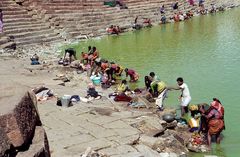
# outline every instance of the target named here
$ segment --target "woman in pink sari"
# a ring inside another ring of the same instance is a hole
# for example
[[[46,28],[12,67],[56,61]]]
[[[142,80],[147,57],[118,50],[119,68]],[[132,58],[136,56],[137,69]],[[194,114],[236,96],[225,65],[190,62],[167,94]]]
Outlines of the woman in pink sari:
[[[4,32],[3,31],[3,14],[1,8],[0,10],[0,33]]]

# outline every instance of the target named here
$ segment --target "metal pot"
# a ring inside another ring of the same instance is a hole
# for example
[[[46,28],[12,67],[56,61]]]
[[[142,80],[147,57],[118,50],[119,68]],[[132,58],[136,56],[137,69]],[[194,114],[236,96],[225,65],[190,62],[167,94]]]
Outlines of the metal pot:
[[[164,114],[162,117],[162,119],[168,123],[170,123],[175,120],[175,115],[168,113],[169,114]]]

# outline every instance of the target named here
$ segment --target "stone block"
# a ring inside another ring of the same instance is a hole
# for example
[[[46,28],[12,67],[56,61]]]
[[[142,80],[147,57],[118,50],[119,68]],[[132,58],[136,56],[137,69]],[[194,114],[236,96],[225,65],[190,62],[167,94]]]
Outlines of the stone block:
[[[132,126],[140,130],[141,132],[150,136],[155,136],[155,135],[163,133],[165,130],[164,126],[163,128],[162,126],[159,122],[159,118],[155,117],[144,117],[142,120],[142,121],[132,124]]]
[[[158,139],[154,144],[153,149],[159,152],[174,152],[179,154],[183,152],[187,152],[188,151],[185,146],[184,146],[176,139],[175,138],[175,137],[171,135],[172,136],[169,136],[165,138],[158,138]]]
[[[48,142],[47,137],[45,131],[42,126],[37,126],[35,130],[34,136],[32,142],[32,143],[28,150],[23,152],[19,152],[16,157],[50,157],[49,145]]]
[[[1,142],[0,149],[0,156],[4,156],[5,152],[10,149],[10,143],[8,137],[7,137],[3,128],[0,128],[0,144]]]
[[[89,146],[90,148],[91,146],[92,150],[96,151],[107,148],[111,147],[113,144],[113,143],[103,138],[102,139],[98,139],[90,142],[87,142],[79,144],[74,145],[64,149],[68,152],[69,155],[73,155],[80,154],[85,151]]]
[[[177,125],[177,121],[175,119],[173,122],[169,123],[167,123],[166,128],[175,128]]]
[[[17,94],[12,94],[8,93],[0,97],[0,104],[1,108],[0,115],[0,128],[4,129],[3,133],[5,133],[9,140],[10,144],[11,144],[15,147],[19,147],[30,143],[34,134],[35,126],[41,124],[39,116],[37,109],[37,101],[34,93],[30,92],[25,92],[24,96]]]
[[[158,141],[158,138],[153,137],[144,135],[140,137],[139,142],[141,144],[143,144],[151,148],[153,148],[154,144]]]
[[[139,151],[137,152],[139,152],[143,154],[144,156],[149,157],[159,157],[159,153],[153,150],[149,147],[144,145],[138,145],[134,147]]]

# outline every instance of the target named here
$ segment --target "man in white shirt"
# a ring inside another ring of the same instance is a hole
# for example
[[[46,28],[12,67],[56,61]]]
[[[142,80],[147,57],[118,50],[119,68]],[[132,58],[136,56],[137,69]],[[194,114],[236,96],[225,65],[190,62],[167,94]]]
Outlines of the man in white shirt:
[[[183,78],[179,77],[176,81],[177,81],[178,87],[171,87],[167,89],[171,89],[180,90],[182,91],[182,93],[180,97],[181,101],[180,106],[181,104],[181,116],[184,116],[184,114],[188,113],[188,105],[190,104],[191,98],[189,89],[186,83],[184,83]]]

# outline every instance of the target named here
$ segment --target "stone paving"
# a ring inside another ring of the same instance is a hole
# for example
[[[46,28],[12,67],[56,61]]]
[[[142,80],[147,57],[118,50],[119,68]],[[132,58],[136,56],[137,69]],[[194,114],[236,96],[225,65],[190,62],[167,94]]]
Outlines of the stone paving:
[[[132,125],[150,117],[154,119],[158,119],[157,115],[153,114],[150,110],[142,109],[133,109],[121,103],[113,103],[112,99],[108,99],[108,94],[113,91],[111,89],[103,90],[97,86],[97,90],[103,97],[99,100],[95,100],[90,103],[79,102],[68,108],[60,107],[56,105],[56,98],[38,103],[39,112],[42,122],[47,133],[52,157],[57,157],[62,156],[66,157],[75,156],[79,156],[84,153],[87,148],[90,147],[94,150],[112,157],[129,156],[150,156],[146,154],[160,154],[145,145],[133,145],[140,138],[142,131],[132,126]],[[65,86],[55,86],[49,85],[48,87],[52,88],[59,96],[66,94],[77,94],[82,97],[86,95],[86,88],[88,81],[79,76],[82,80],[80,84],[72,86],[69,84]]]
[[[56,105],[57,99],[53,98],[46,101],[38,102],[38,108],[41,120],[46,131],[48,138],[52,157],[80,157],[90,146],[92,150],[97,151],[111,157],[162,157],[175,157],[183,152],[187,152],[186,147],[181,144],[173,135],[177,132],[173,130],[169,130],[164,127],[163,122],[159,118],[164,112],[159,115],[153,112],[153,109],[135,109],[128,107],[123,103],[116,103],[111,99],[108,98],[108,94],[112,92],[112,89],[104,90],[98,87],[97,90],[103,97],[99,100],[95,100],[90,103],[79,102],[68,108],[60,107]],[[0,58],[1,71],[1,86],[5,88],[11,89],[13,93],[18,91],[15,89],[28,90],[40,86],[44,86],[52,89],[57,96],[70,95],[78,95],[82,97],[86,95],[88,80],[85,73],[81,74],[77,74],[71,70],[54,65],[50,65],[30,66],[28,59],[21,60],[8,58]],[[55,80],[56,76],[67,71],[71,77],[71,81],[64,84],[66,86],[58,85],[63,81]],[[164,132],[164,137],[152,137],[158,132]],[[175,146],[171,148],[166,146],[166,142],[170,146]],[[184,135],[180,140],[181,141],[186,139]],[[166,112],[172,112],[169,108]]]
[[[140,117],[150,113],[149,112],[129,111],[128,110],[121,112],[119,112],[120,109],[126,110],[119,105],[112,104],[110,101],[97,100],[91,104],[86,104],[81,102],[71,107],[67,108],[59,107],[55,105],[56,100],[50,100],[38,105],[41,119],[47,133],[52,154],[53,157],[64,156],[70,156],[79,155],[83,152],[89,147],[93,148],[95,150],[101,150],[102,153],[105,153],[111,156],[117,156],[125,154],[140,154],[136,148],[132,147],[132,143],[139,138],[140,131],[129,124],[138,121],[137,117]],[[106,109],[112,115],[103,115],[97,112],[100,107],[102,112]],[[117,107],[118,111],[116,111]]]

